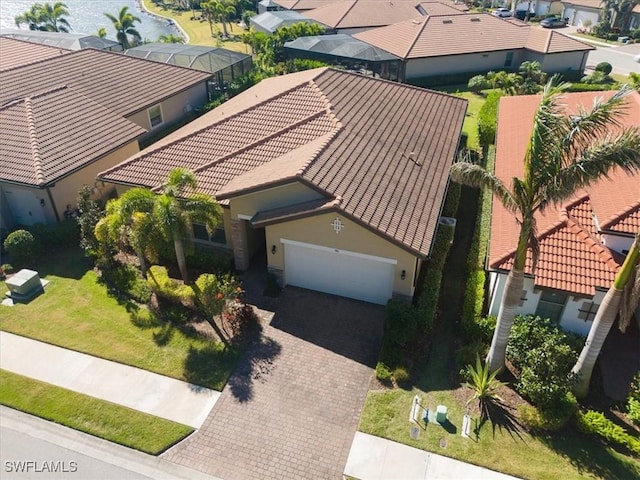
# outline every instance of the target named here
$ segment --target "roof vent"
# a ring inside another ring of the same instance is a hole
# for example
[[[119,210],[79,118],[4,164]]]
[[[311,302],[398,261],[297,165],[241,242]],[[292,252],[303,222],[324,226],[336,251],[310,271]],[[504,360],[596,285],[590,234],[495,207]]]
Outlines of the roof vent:
[[[415,152],[411,152],[407,155],[402,154],[404,156],[410,160],[418,166],[422,166],[422,161],[416,158],[416,156]]]
[[[480,18],[476,17],[473,17],[469,20],[472,22],[479,22],[481,21]]]
[[[441,225],[445,225],[450,226],[455,228],[455,227],[457,223],[457,219],[452,217],[440,217],[438,223]]]
[[[445,19],[444,21],[443,19],[443,24],[452,24],[453,22],[453,20],[449,19]]]

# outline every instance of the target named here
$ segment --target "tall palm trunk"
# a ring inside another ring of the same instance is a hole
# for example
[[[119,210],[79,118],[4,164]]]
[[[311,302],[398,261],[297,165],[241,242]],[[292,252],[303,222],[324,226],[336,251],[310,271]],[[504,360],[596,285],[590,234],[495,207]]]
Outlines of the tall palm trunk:
[[[147,265],[144,253],[141,248],[136,252],[137,254],[140,266],[141,274],[143,278],[146,278],[147,270]]]
[[[519,306],[522,294],[524,283],[524,272],[513,267],[508,276],[503,293],[503,297],[498,315],[498,318],[491,344],[486,360],[491,372],[504,368],[505,363],[506,347],[510,332],[516,315],[516,311]]]
[[[183,241],[178,234],[174,238],[174,245],[178,266],[182,277],[185,284],[189,284],[190,281],[186,264],[186,261]]]
[[[588,393],[592,372],[604,342],[619,312],[623,292],[640,257],[640,247],[637,236],[628,254],[613,283],[599,307],[584,346],[576,363],[571,372],[577,375],[578,381],[573,390],[577,398],[585,397]]]

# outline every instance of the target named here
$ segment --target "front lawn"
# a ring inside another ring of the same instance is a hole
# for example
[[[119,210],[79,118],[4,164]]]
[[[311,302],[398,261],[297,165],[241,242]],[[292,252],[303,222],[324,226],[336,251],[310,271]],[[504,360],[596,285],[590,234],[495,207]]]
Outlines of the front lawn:
[[[238,351],[186,328],[179,328],[175,325],[155,318],[145,307],[129,302],[122,302],[110,295],[79,249],[75,248],[57,252],[31,266],[45,279],[50,281],[45,293],[26,304],[18,304],[12,307],[0,306],[0,329],[13,333],[110,360],[133,366],[217,390],[222,390],[238,359]],[[3,296],[6,289],[4,282],[0,282],[0,291]]]
[[[52,385],[6,371],[0,369],[0,404],[34,415],[107,440],[154,455],[159,454],[194,431],[191,427],[174,422]]]
[[[469,102],[462,130],[468,139],[467,143],[467,147],[472,150],[479,150],[477,124],[479,111],[486,100],[486,95],[490,90],[485,91],[479,94],[468,91],[466,84],[449,87],[437,87],[438,90],[465,99]]]

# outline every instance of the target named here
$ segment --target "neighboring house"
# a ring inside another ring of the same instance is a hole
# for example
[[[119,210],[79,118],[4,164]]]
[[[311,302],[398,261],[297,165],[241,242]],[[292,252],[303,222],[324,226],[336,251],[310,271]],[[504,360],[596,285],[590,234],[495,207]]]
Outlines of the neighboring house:
[[[215,197],[224,208],[224,228],[210,238],[203,226],[194,226],[194,239],[232,248],[237,269],[246,270],[255,254],[266,255],[269,269],[283,285],[293,285],[382,304],[392,297],[412,298],[420,267],[430,254],[448,182],[448,171],[456,154],[467,102],[449,95],[336,70],[323,68],[267,79],[119,165],[100,174],[98,179],[115,184],[118,191],[137,185],[159,190],[170,171],[177,166],[194,170],[201,191]]]
[[[455,74],[487,72],[491,70],[516,70],[523,61],[538,61],[545,72],[554,73],[573,71],[582,72],[586,65],[588,54],[594,47],[552,30],[538,28],[516,20],[504,20],[489,14],[474,13],[467,14],[427,16],[356,34],[355,38],[402,58],[404,70],[400,76],[406,80]]]
[[[188,112],[208,101],[207,84],[210,74],[99,50],[86,49],[62,53],[46,59],[42,45],[26,46],[24,42],[0,36],[0,71],[0,225],[8,229],[17,224],[30,225],[41,222],[49,223],[63,219],[68,206],[74,210],[77,192],[84,183],[93,186],[98,172],[118,163],[140,150],[138,142],[190,116]],[[4,52],[26,51],[39,50],[44,57],[36,62],[23,64],[13,55],[4,56]],[[95,187],[95,195],[107,195],[99,182]],[[4,68],[8,57],[11,68]]]
[[[525,285],[518,314],[534,314],[550,318],[565,329],[587,335],[596,312],[632,242],[634,233],[640,230],[640,175],[630,175],[617,169],[606,179],[602,180],[578,193],[575,197],[536,217],[540,253],[534,278],[532,273],[530,256],[525,269]],[[498,119],[495,168],[497,176],[507,183],[512,177],[522,175],[522,163],[533,123],[534,112],[539,103],[539,96],[520,96],[501,98]],[[499,202],[494,201],[492,211],[488,268],[490,273],[489,314],[497,315],[506,279],[512,263],[519,230],[516,220]],[[570,114],[578,112],[580,107],[589,108],[597,98],[614,94],[612,92],[567,93],[563,100]],[[627,112],[620,123],[626,126],[640,126],[640,94],[634,92],[629,101]]]
[[[102,50],[119,51],[123,50],[122,45],[115,41],[93,35],[70,33],[15,29],[3,29],[0,32],[0,36],[21,40],[33,43],[38,43],[70,50],[77,50],[87,48],[93,48]]]
[[[556,15],[561,16],[564,7],[563,6],[561,1],[557,0],[550,1],[548,0],[527,0],[521,1],[516,5],[516,12],[522,11],[525,12],[530,12],[537,16]]]
[[[10,39],[4,39],[0,35],[0,71],[8,70],[13,68],[51,58],[60,56],[70,52],[70,50],[25,41]]]
[[[250,27],[255,31],[268,34],[272,34],[280,28],[298,23],[313,24],[318,24],[326,28],[326,26],[310,19],[298,12],[286,10],[282,10],[278,11],[268,11],[250,18]]]
[[[265,12],[282,10],[282,6],[281,8],[274,0],[261,0],[258,4],[258,14],[261,14]]]
[[[179,44],[175,43],[148,43],[126,50],[125,55],[193,69],[211,73],[216,86],[222,86],[252,71],[253,65],[251,55],[218,47]]]
[[[336,0],[273,0],[272,2],[279,6],[285,10],[291,10],[301,12],[314,9],[316,8],[334,3],[336,3]]]
[[[586,27],[585,22],[592,27],[600,21],[600,17],[602,6],[602,0],[571,0],[569,1],[563,1],[564,9],[562,16],[563,18],[567,19],[569,25],[581,27]]]
[[[419,3],[414,0],[397,0],[391,1],[369,0],[344,0],[304,12],[303,15],[325,25],[336,33],[353,34],[379,27],[389,25],[418,17],[429,15],[454,15],[462,13],[459,9],[450,4],[439,1]]]

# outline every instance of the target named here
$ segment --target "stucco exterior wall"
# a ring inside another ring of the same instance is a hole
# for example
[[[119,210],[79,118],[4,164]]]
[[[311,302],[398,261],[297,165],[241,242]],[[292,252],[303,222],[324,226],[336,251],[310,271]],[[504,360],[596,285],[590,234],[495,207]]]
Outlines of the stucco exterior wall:
[[[0,210],[3,218],[0,222],[1,225],[12,226],[20,225],[29,226],[38,223],[52,223],[56,222],[56,218],[47,190],[38,188],[12,184],[0,183],[0,188],[2,191],[2,198],[7,204],[8,208]],[[5,210],[8,218],[5,219]]]
[[[149,119],[148,109],[141,110],[126,118],[149,131],[154,131],[163,129],[180,120],[195,108],[204,105],[208,100],[206,83],[202,82],[178,94],[159,102],[161,106],[163,122],[152,128]],[[149,105],[150,108],[155,105]]]
[[[609,234],[602,234],[601,236],[603,245],[617,252],[622,254],[626,254],[629,250],[634,240],[633,236],[629,235],[626,236]]]
[[[245,195],[240,195],[230,199],[230,213],[232,219],[249,219],[259,212],[318,199],[324,197],[319,192],[299,182],[296,181],[285,185],[269,188]]]
[[[542,71],[549,73],[558,73],[570,71],[584,71],[588,56],[589,51],[568,52],[552,54],[544,54],[531,51],[526,51],[525,60],[532,61],[538,61],[541,65]]]
[[[523,49],[517,49],[516,50],[489,52],[460,55],[413,59],[408,60],[406,64],[406,79],[425,77],[438,75],[497,70],[501,70],[507,68],[516,69],[523,60]],[[508,52],[513,52],[513,59],[510,67],[504,67]]]
[[[599,22],[600,12],[596,9],[581,7],[570,5],[565,8],[562,14],[562,18],[568,18],[568,24],[574,26],[585,27],[585,23],[588,19],[592,26]]]
[[[268,267],[283,270],[287,268],[284,262],[284,246],[280,239],[292,240],[342,250],[398,260],[395,266],[393,288],[393,293],[409,297],[413,295],[417,257],[340,214],[332,213],[327,213],[272,225],[265,226]],[[331,223],[338,217],[344,225],[337,235]],[[272,244],[276,246],[276,254],[271,253]],[[406,275],[405,280],[401,279],[401,274],[404,269]]]

